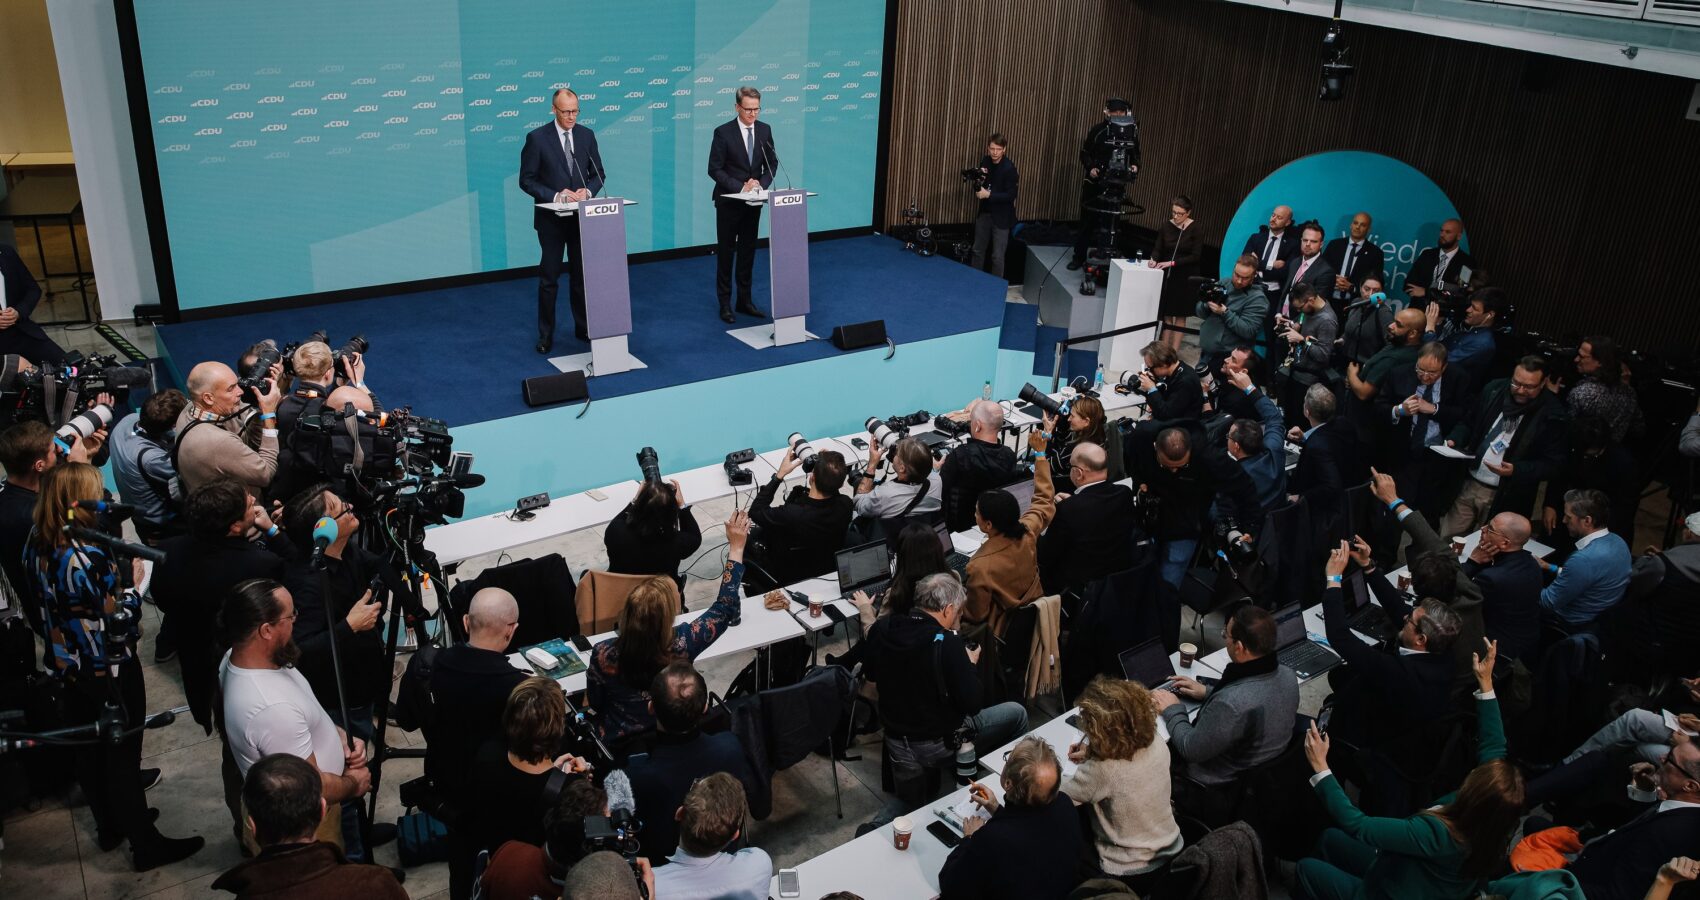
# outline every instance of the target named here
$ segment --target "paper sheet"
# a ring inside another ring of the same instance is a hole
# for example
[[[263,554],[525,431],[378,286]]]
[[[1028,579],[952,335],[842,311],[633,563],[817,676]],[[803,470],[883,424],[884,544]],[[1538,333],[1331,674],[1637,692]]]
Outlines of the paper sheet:
[[[1436,444],[1429,447],[1430,450],[1444,457],[1455,459],[1469,459],[1474,458],[1469,454],[1465,453],[1443,444]]]

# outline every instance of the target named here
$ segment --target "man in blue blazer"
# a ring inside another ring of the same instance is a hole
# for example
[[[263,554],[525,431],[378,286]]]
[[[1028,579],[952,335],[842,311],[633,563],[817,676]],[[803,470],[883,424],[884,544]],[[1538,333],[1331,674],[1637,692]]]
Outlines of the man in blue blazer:
[[[1564,523],[1576,542],[1576,548],[1560,567],[1539,559],[1542,570],[1556,577],[1541,592],[1541,606],[1548,619],[1571,633],[1594,630],[1595,620],[1623,598],[1628,585],[1633,562],[1629,549],[1624,539],[1608,531],[1610,501],[1602,491],[1588,489],[1568,491],[1564,497]]]
[[[723,194],[770,188],[778,161],[770,127],[757,120],[761,109],[761,93],[755,87],[739,87],[734,96],[737,109],[736,119],[718,126],[713,134],[707,171],[714,184],[712,197],[716,212],[717,293],[720,318],[729,325],[735,321],[731,301],[733,266],[736,258],[738,297],[737,312],[761,319],[766,315],[754,304],[752,294],[753,264],[762,207],[724,198]]]
[[[42,296],[42,291],[14,247],[0,243],[0,299],[4,299],[4,308],[0,310],[0,354],[16,354],[36,364],[63,362],[65,352],[48,337],[40,325],[31,320],[31,314]]]
[[[522,150],[519,184],[536,202],[574,202],[592,198],[603,186],[605,175],[593,130],[578,124],[579,98],[571,89],[561,88],[552,97],[553,121],[529,132]],[[577,339],[587,341],[582,261],[579,246],[579,218],[575,215],[562,217],[548,211],[534,208],[534,223],[541,249],[538,295],[538,352],[546,354],[551,349],[555,323],[556,299],[564,249],[571,247],[568,271],[570,301]]]

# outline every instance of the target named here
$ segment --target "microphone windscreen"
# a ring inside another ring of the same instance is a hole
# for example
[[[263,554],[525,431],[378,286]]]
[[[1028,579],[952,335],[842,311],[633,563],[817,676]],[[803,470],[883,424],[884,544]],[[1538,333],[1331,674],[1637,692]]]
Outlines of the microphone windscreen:
[[[147,369],[124,366],[113,366],[104,370],[103,375],[111,388],[127,388],[145,386],[151,386],[153,382],[153,373]]]
[[[327,544],[335,542],[339,533],[336,521],[329,517],[321,517],[315,524],[312,535],[315,543],[322,541]]]
[[[615,770],[607,775],[604,781],[603,786],[608,802],[608,808],[612,811],[622,809],[635,815],[635,800],[629,780],[625,772],[621,770]]]
[[[0,360],[0,392],[9,393],[14,392],[15,384],[20,367],[21,357],[16,354],[5,354],[3,360]]]

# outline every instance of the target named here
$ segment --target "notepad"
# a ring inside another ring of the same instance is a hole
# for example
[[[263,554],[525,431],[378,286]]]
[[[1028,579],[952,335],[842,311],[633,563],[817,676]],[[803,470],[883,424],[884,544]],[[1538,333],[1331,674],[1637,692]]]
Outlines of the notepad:
[[[1443,444],[1430,445],[1429,449],[1438,454],[1444,457],[1456,459],[1469,459],[1474,458],[1469,454],[1465,453]]]
[[[1664,726],[1674,732],[1680,732],[1691,737],[1700,736],[1697,732],[1683,728],[1679,723],[1676,715],[1668,710],[1662,710]]]

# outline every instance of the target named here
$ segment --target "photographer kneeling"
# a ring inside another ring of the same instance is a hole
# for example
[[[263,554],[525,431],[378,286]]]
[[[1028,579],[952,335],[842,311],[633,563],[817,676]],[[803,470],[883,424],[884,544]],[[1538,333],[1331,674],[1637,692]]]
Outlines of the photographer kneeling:
[[[881,617],[867,633],[865,673],[880,689],[880,715],[897,791],[895,802],[889,801],[879,820],[883,822],[926,801],[926,770],[945,766],[957,757],[961,745],[971,740],[977,755],[1002,745],[1026,730],[1027,714],[1021,703],[1012,701],[981,709],[982,687],[976,668],[982,648],[968,648],[956,634],[968,593],[953,573],[941,573],[920,581],[913,607],[907,614]]]

